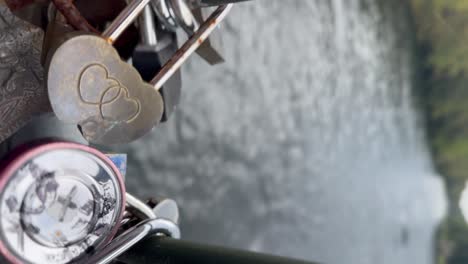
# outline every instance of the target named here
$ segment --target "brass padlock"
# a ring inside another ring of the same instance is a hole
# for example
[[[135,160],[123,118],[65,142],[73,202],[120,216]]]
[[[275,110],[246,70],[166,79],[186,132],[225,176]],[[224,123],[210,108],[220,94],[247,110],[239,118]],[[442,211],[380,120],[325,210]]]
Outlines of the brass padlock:
[[[175,54],[162,68],[150,83],[146,83],[132,66],[122,61],[112,44],[151,0],[135,0],[127,6],[101,36],[87,34],[83,35],[73,36],[62,43],[53,53],[48,64],[47,81],[49,96],[53,109],[58,118],[65,122],[78,124],[84,137],[90,142],[97,144],[113,144],[128,143],[141,137],[147,133],[160,122],[164,109],[164,103],[159,90],[164,84],[198,48],[230,11],[232,5],[220,6],[200,28]]]

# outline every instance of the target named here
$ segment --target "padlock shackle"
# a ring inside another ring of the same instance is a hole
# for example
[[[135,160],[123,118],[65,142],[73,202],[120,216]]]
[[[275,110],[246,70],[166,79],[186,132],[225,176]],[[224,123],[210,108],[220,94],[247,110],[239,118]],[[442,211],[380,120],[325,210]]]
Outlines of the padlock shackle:
[[[155,77],[150,82],[156,90],[160,90],[162,87],[194,52],[198,49],[214,30],[224,19],[230,11],[234,4],[226,4],[218,7],[210,16],[199,28],[161,69]],[[110,44],[114,43],[121,34],[137,17],[151,0],[134,0],[124,9],[104,32],[103,31],[102,37],[106,39]]]
[[[142,219],[154,219],[157,217],[156,215],[150,207],[146,204],[132,195],[128,193],[126,193],[125,197],[126,195],[127,210],[134,214],[138,217]]]
[[[149,0],[134,0],[128,5],[126,7],[114,20],[106,29],[102,34],[102,37],[106,39],[109,43],[113,44],[116,40],[122,33],[138,16],[144,9],[147,4],[151,1]]]
[[[230,11],[234,4],[229,4],[227,5],[223,5],[218,7],[210,16],[199,28],[194,35],[189,38],[184,44],[161,69],[156,76],[152,79],[150,83],[156,90],[160,90],[162,87],[172,76],[184,63],[203,43],[220,23],[222,22]]]
[[[141,41],[146,45],[152,46],[156,46],[158,43],[158,41],[156,33],[156,28],[155,17],[153,13],[153,11],[149,5],[145,6],[144,10],[141,16],[138,17],[138,21]]]
[[[169,220],[161,218],[156,218],[152,219],[147,219],[139,223],[135,226],[129,229],[117,237],[98,252],[87,259],[79,260],[82,264],[86,263],[107,264],[111,262],[116,258],[126,252],[130,248],[145,238],[153,235],[160,234],[176,239],[180,239],[181,236],[179,227],[176,224]]]

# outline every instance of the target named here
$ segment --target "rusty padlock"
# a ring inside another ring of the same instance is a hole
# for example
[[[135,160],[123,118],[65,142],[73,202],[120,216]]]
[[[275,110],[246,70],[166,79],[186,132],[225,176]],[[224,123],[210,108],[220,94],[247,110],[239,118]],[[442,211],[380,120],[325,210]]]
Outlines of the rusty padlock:
[[[112,44],[148,2],[148,0],[132,1],[101,36],[88,34],[74,35],[63,42],[53,53],[48,64],[48,70],[47,79],[49,95],[54,113],[63,121],[78,124],[84,137],[92,143],[103,144],[127,143],[142,136],[160,121],[163,111],[163,101],[161,95],[149,85],[143,81],[137,71],[130,65],[122,61]]]
[[[180,67],[186,60],[201,44],[229,12],[231,5],[220,6],[200,28],[179,50],[166,64],[150,83],[144,82],[136,70],[130,65],[122,61],[112,44],[151,0],[133,0],[119,15],[101,36],[86,34],[71,37],[61,44],[52,55],[48,66],[47,81],[50,101],[57,117],[63,121],[78,124],[84,137],[92,143],[105,145],[127,143],[137,139],[149,132],[152,128],[160,122],[164,109],[164,103],[159,90],[162,86]]]

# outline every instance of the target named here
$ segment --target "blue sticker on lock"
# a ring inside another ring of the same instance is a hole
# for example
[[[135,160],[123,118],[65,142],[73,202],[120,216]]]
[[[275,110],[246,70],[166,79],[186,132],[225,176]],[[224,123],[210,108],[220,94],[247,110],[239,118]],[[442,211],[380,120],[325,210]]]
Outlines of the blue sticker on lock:
[[[106,154],[106,155],[114,164],[120,172],[125,181],[125,179],[127,168],[127,154],[117,154],[111,153],[113,154]]]

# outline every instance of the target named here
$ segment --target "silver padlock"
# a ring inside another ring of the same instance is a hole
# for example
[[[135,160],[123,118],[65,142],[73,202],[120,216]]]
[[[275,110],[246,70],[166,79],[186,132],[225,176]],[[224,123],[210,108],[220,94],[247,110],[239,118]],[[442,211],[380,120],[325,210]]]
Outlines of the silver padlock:
[[[167,199],[160,202],[152,209],[147,205],[142,202],[131,195],[127,193],[126,195],[127,207],[132,213],[138,216],[143,220],[135,226],[129,229],[114,239],[109,244],[94,255],[89,258],[81,260],[81,263],[87,263],[106,264],[115,259],[141,240],[152,235],[164,235],[176,239],[180,239],[180,231],[178,226],[179,214],[177,205],[173,200]]]
[[[67,142],[44,142],[24,147],[20,147],[9,156],[0,167],[0,215],[0,253],[12,263],[39,263],[60,264],[78,260],[97,251],[111,241],[121,222],[125,206],[125,188],[119,171],[105,155],[95,149],[79,144]]]

